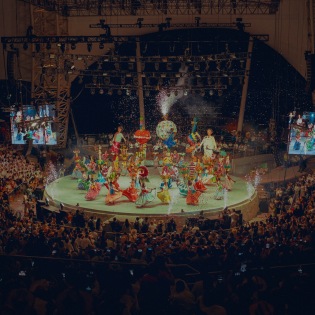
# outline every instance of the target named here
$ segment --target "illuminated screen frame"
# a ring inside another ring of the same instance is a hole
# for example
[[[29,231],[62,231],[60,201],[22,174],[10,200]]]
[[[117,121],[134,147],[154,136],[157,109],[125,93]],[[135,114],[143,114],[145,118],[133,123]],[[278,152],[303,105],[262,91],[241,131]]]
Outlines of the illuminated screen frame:
[[[18,108],[12,108],[10,115],[10,122],[11,140],[12,144],[27,144],[28,140],[33,140],[33,145],[46,145],[53,146],[58,144],[58,135],[56,131],[53,131],[53,126],[56,122],[55,111],[55,105],[49,104],[44,104],[46,105],[41,105],[36,108],[35,106],[31,105],[24,105]]]

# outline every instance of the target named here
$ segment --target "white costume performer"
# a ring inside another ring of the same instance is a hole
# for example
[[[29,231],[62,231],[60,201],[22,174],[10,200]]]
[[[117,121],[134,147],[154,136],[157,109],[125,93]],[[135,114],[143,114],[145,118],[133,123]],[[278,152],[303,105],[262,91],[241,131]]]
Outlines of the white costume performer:
[[[213,150],[216,150],[217,148],[216,142],[214,137],[212,135],[212,130],[210,129],[209,128],[207,132],[208,134],[208,135],[204,137],[201,143],[200,142],[200,147],[203,146],[204,152],[204,156],[209,157],[211,157],[213,153]]]

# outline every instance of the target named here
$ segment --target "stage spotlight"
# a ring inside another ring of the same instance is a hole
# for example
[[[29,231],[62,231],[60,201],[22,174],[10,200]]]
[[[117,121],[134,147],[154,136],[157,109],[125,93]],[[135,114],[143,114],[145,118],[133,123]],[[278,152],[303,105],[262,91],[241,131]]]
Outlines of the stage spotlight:
[[[105,48],[103,47],[105,47],[103,42],[100,42],[99,45],[99,49],[101,49],[101,50]]]
[[[88,43],[87,46],[88,53],[89,52],[93,51],[92,50],[92,43]]]
[[[71,46],[71,50],[75,50],[76,48],[76,43],[71,43],[71,44],[70,48]]]
[[[28,49],[28,43],[24,43],[23,45],[23,49],[26,50]]]
[[[99,94],[102,95],[104,94],[104,90],[102,88],[99,90]]]
[[[155,70],[158,71],[159,69],[159,63],[157,61],[155,64]]]
[[[212,89],[209,91],[209,95],[212,96],[214,95],[214,91]]]
[[[146,90],[145,93],[145,97],[150,97],[150,90]]]

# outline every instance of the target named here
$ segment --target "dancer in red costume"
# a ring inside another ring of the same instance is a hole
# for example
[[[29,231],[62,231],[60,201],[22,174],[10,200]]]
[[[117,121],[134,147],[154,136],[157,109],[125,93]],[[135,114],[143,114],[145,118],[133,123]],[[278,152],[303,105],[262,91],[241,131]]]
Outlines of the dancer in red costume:
[[[189,205],[198,205],[199,203],[199,198],[201,194],[201,192],[200,191],[196,191],[194,187],[193,186],[191,181],[189,181],[188,184],[188,193],[186,199],[186,204]]]
[[[129,201],[134,202],[137,200],[138,196],[138,192],[136,188],[135,187],[135,182],[132,178],[132,180],[130,185],[131,186],[126,189],[122,191],[122,195],[128,198]]]
[[[201,180],[202,179],[197,178],[197,181],[195,182],[194,187],[196,191],[204,192],[208,189],[206,187]]]

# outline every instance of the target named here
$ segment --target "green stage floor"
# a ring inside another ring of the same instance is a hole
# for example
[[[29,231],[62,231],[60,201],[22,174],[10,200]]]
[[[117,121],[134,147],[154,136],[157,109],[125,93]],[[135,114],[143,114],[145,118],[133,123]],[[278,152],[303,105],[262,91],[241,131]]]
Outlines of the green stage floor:
[[[123,196],[113,205],[105,205],[105,197],[108,193],[107,188],[103,186],[99,195],[94,201],[86,201],[84,197],[87,191],[77,190],[77,180],[71,178],[71,176],[67,176],[58,179],[46,187],[45,194],[51,200],[54,205],[58,206],[62,202],[66,208],[74,209],[79,202],[80,208],[87,209],[100,213],[104,213],[134,215],[168,215],[181,213],[181,208],[186,213],[196,213],[202,210],[214,212],[221,210],[226,206],[231,208],[240,206],[250,202],[255,197],[255,192],[252,186],[248,190],[248,184],[243,178],[233,177],[236,181],[232,191],[228,192],[223,200],[215,200],[213,196],[216,189],[214,185],[208,187],[207,191],[200,196],[199,202],[198,206],[186,205],[186,198],[180,196],[175,182],[173,188],[169,190],[172,197],[172,204],[163,204],[157,197],[153,202],[142,208],[137,208],[134,203],[129,202],[127,198]],[[148,176],[150,181],[147,185],[148,189],[156,187],[158,192],[161,180],[156,170],[150,171],[150,173],[157,173]],[[128,187],[131,179],[127,176],[121,176],[119,180],[120,187],[124,189]]]

